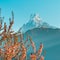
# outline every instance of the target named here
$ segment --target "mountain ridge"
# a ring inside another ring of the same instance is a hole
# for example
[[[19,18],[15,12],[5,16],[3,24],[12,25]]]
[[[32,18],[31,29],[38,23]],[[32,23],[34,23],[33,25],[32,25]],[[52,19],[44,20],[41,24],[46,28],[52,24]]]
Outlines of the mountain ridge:
[[[25,24],[23,24],[23,26],[19,29],[23,32],[25,32],[32,29],[37,28],[49,28],[56,29],[56,27],[52,26],[45,22],[41,20],[40,16],[38,14],[34,14],[30,16],[30,20]]]

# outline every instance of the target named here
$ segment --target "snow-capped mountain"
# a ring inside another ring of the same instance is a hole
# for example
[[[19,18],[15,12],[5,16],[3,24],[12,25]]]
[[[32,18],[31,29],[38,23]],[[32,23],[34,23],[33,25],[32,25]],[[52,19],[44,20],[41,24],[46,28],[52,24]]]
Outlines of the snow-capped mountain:
[[[31,13],[30,20],[20,28],[22,32],[27,32],[25,31],[30,30],[34,28],[54,28],[47,23],[42,21],[39,15],[37,14],[32,14]]]

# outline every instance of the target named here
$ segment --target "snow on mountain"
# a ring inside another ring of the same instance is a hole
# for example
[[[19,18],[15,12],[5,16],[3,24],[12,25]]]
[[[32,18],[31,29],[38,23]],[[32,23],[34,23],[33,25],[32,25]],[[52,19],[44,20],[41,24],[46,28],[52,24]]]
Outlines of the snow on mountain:
[[[54,28],[47,23],[42,21],[39,15],[40,14],[32,14],[31,13],[30,20],[20,28],[22,32],[27,32],[25,31],[30,30],[34,28],[42,28],[40,27],[45,28]]]
[[[32,19],[35,24],[37,28],[38,24],[39,25],[41,20],[38,14],[33,14],[35,15],[31,15],[30,19],[31,17],[31,21]]]

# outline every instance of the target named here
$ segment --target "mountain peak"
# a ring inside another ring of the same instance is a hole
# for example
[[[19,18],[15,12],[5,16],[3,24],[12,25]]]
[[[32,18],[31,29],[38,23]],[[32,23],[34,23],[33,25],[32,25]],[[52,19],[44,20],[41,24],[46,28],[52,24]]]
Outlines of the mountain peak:
[[[41,19],[39,15],[40,14],[31,14],[30,18],[30,22],[36,26],[37,27],[38,27],[41,21]]]
[[[51,26],[47,23],[42,21],[39,15],[40,14],[31,14],[30,16],[30,20],[25,24],[21,27],[21,31],[24,32],[25,32],[32,29],[37,28],[42,28],[40,27],[45,28],[52,28],[52,26]]]
[[[40,22],[41,19],[40,18],[39,14],[31,14],[30,19],[31,20],[32,20],[37,23]]]

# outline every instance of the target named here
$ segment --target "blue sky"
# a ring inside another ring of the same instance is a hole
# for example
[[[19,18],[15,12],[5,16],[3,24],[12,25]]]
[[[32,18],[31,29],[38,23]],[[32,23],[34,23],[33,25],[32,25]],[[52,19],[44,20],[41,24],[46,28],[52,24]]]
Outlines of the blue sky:
[[[5,23],[6,21],[8,25],[9,21],[10,20],[8,20],[10,16],[11,18],[11,12],[13,9],[14,13],[14,19],[15,17],[13,28],[16,32],[23,24],[28,22],[30,18],[30,15],[36,13],[38,13],[42,19],[44,21],[48,23],[53,26],[59,27],[60,29],[60,0],[0,0],[0,7],[2,10],[2,16],[6,17],[4,19]]]

